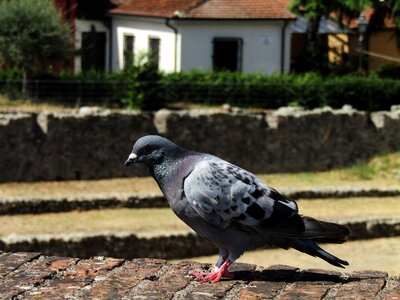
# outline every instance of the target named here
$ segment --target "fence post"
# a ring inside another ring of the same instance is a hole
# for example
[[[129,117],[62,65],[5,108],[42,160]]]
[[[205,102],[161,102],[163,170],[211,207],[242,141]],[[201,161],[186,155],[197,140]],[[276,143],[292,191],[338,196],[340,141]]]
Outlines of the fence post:
[[[78,96],[76,104],[76,108],[79,108],[81,102],[82,94],[82,80],[79,80],[78,83]]]
[[[39,81],[37,78],[35,81],[35,101],[38,101],[38,96],[39,92],[38,94],[39,85]]]

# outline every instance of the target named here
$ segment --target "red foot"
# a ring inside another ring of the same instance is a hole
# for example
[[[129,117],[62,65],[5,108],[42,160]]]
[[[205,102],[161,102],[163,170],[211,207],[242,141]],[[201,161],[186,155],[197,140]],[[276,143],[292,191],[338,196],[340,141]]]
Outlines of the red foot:
[[[234,276],[234,274],[228,271],[228,269],[231,263],[230,264],[227,260],[226,262],[224,262],[220,268],[216,267],[214,267],[212,271],[208,273],[209,272],[189,272],[189,275],[195,276],[198,281],[209,282],[211,281],[215,283],[219,282],[222,277],[227,277],[232,279]]]

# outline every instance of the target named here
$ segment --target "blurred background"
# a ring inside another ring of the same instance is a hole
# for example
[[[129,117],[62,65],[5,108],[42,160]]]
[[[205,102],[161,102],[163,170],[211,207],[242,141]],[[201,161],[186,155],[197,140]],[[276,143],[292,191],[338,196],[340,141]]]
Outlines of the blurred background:
[[[255,173],[267,184],[298,202],[301,214],[345,224],[351,228],[350,241],[340,245],[323,245],[328,251],[350,262],[349,270],[378,269],[399,276],[400,264],[400,179],[400,97],[399,7],[395,1],[334,1],[329,5],[323,1],[268,1],[232,0],[227,9],[221,1],[149,1],[20,0],[0,2],[0,251],[39,251],[48,255],[87,257],[99,255],[129,258],[154,257],[215,263],[217,250],[196,235],[172,213],[157,186],[144,167],[124,168],[123,164],[135,140],[146,134],[160,134],[187,148],[214,154]],[[291,250],[266,249],[247,252],[239,261],[261,265],[284,264],[302,268],[333,268],[322,261]]]

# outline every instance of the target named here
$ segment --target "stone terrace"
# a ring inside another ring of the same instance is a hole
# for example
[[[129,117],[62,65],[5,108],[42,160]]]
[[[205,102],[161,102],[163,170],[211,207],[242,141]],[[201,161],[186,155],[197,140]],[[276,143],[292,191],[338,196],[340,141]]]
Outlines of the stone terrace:
[[[400,278],[390,277],[386,273],[374,271],[355,272],[350,274],[321,270],[300,270],[292,267],[277,265],[263,269],[254,265],[238,264],[231,268],[236,272],[236,278],[215,284],[197,282],[187,275],[189,270],[207,270],[211,265],[192,262],[185,262],[174,264],[158,259],[134,259],[129,261],[121,259],[105,257],[94,257],[90,259],[44,256],[39,253],[6,253],[0,251],[0,299],[121,299],[238,299],[392,299],[400,299]]]

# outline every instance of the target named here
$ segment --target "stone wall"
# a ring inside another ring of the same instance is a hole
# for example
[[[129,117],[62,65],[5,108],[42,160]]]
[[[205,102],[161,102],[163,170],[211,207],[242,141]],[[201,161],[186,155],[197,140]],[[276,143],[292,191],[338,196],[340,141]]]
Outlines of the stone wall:
[[[345,107],[339,111],[328,108],[306,111],[296,108],[282,108],[276,111],[257,113],[247,113],[232,109],[177,111],[161,110],[155,113],[147,112],[115,111],[84,108],[77,113],[42,113],[38,114],[20,113],[0,114],[0,182],[19,181],[86,179],[138,176],[148,174],[143,166],[132,168],[124,168],[123,163],[130,151],[134,141],[141,136],[148,134],[160,134],[190,149],[212,153],[254,172],[292,172],[330,169],[334,167],[350,165],[369,158],[376,154],[391,152],[400,150],[400,107],[393,107],[390,112],[377,112],[370,114]]]

